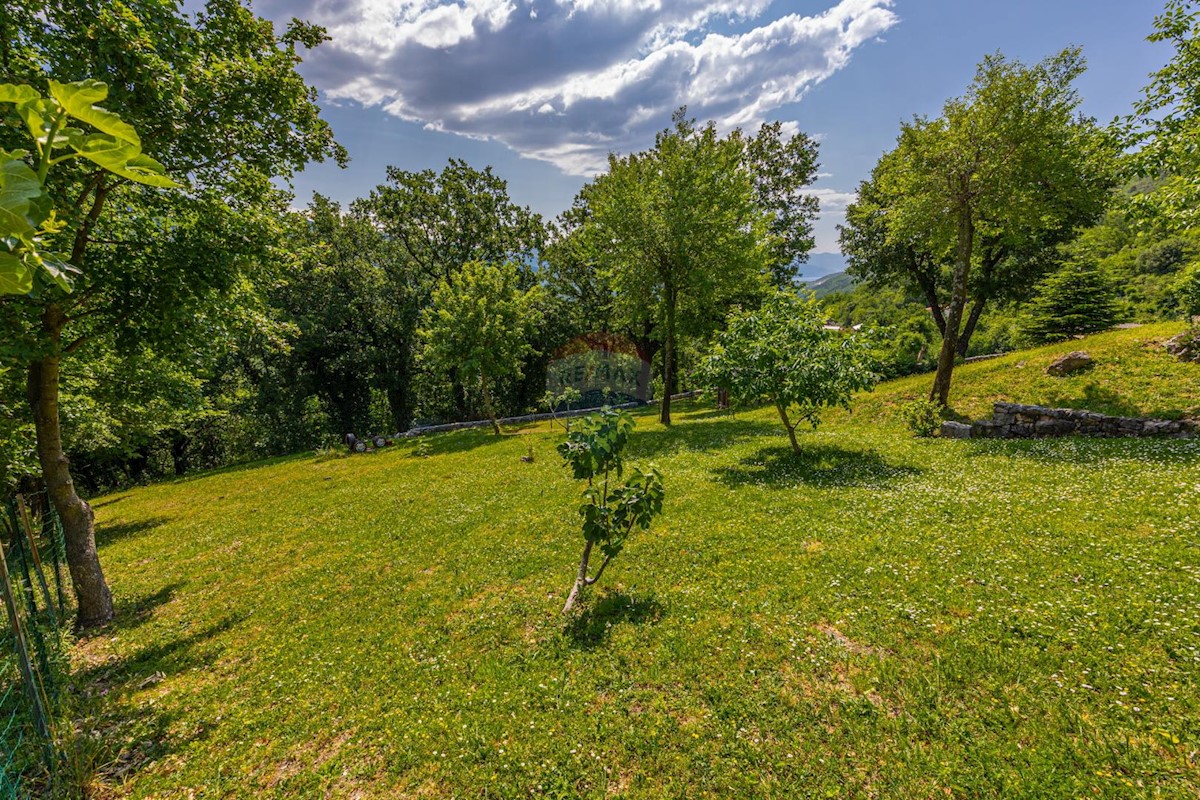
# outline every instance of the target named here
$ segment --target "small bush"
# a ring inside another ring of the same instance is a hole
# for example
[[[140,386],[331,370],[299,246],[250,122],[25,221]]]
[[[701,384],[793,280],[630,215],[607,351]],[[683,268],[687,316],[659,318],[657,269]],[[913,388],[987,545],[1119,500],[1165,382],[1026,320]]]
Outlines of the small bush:
[[[664,494],[661,474],[652,465],[648,469],[624,468],[623,451],[634,426],[632,418],[625,412],[605,408],[598,413],[584,417],[572,425],[566,440],[556,448],[575,478],[588,481],[578,508],[585,543],[575,582],[564,607],[564,613],[570,611],[586,589],[598,580],[611,560],[621,552],[628,537],[635,530],[647,530],[655,516],[661,512]],[[605,558],[594,575],[589,575],[589,561],[594,547],[598,547]]]
[[[1200,262],[1194,262],[1179,273],[1172,285],[1172,291],[1186,320],[1193,325],[1197,324],[1197,317],[1200,317]]]
[[[941,423],[940,408],[938,404],[926,398],[919,398],[901,406],[900,415],[911,432],[917,437],[931,437],[939,430]]]

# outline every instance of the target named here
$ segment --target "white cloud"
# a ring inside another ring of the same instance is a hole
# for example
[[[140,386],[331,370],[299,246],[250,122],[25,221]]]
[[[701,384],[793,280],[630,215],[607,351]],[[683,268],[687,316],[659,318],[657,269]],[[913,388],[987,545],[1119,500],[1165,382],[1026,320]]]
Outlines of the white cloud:
[[[840,215],[848,205],[857,200],[857,193],[836,190],[829,188],[813,188],[806,190],[806,193],[818,198],[822,214],[836,210]]]
[[[589,175],[603,168],[609,151],[626,152],[647,147],[675,109],[686,104],[692,117],[715,120],[724,130],[737,126],[753,129],[846,65],[857,46],[873,41],[897,22],[890,0],[841,0],[820,13],[772,15],[772,0],[465,0],[456,3],[425,0],[310,0],[306,3],[266,0],[260,7],[270,16],[301,16],[326,26],[333,40],[309,54],[303,71],[331,99],[380,106],[388,112],[436,130],[501,142],[524,156],[549,162],[570,174]]]

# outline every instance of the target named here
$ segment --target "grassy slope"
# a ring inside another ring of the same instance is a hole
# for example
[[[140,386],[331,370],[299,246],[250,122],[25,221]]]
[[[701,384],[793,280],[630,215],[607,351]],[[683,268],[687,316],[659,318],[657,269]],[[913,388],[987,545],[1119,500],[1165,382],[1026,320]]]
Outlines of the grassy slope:
[[[1172,419],[1191,415],[1200,416],[1200,386],[1195,365],[1178,361],[1161,348],[1161,342],[1184,329],[1181,324],[1165,323],[1099,334],[1084,341],[1075,341],[1016,353],[958,368],[950,402],[957,412],[973,418],[990,416],[992,402],[1005,400],[1059,407],[1081,408],[1122,416],[1146,416]],[[856,407],[869,414],[893,403],[928,394],[932,376],[918,375],[886,384]],[[1056,358],[1075,349],[1087,351],[1097,360],[1094,368],[1062,379],[1046,375],[1045,368]]]
[[[117,494],[97,500],[101,556],[121,607],[119,624],[79,647],[80,671],[104,711],[94,725],[125,745],[106,782],[122,797],[204,797],[852,796],[1194,796],[1200,789],[1195,753],[1200,745],[1200,548],[1200,441],[916,441],[880,410],[924,384],[891,384],[804,438],[805,456],[793,458],[767,412],[726,417],[692,406],[669,431],[640,415],[632,455],[661,465],[669,494],[665,516],[613,563],[582,615],[566,625],[559,613],[581,545],[573,513],[578,491],[552,451],[561,434],[534,427],[501,439],[476,431],[435,437],[430,458],[414,457],[410,445],[349,459],[296,458]],[[1006,386],[1023,390],[1016,400],[1080,399],[1090,383],[1148,411],[1196,408],[1200,367],[1176,368],[1136,343],[1164,331],[1141,329],[1088,341],[1093,352],[1122,354],[1121,366],[1051,385],[1037,375],[1043,352],[962,369],[958,405],[974,412]],[[1175,375],[1170,387],[1141,388],[1154,373]],[[535,463],[519,461],[532,445]]]

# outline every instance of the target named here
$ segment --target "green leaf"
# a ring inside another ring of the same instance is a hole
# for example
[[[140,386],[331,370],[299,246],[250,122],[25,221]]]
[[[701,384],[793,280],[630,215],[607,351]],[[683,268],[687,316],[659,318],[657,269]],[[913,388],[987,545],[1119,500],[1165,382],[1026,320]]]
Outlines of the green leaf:
[[[125,142],[104,134],[91,134],[71,144],[79,154],[115,174],[143,184],[167,188],[179,186],[176,182],[163,174],[164,168],[155,160],[141,153],[138,145]]]
[[[64,259],[54,255],[44,255],[41,260],[41,266],[64,292],[71,292],[73,276],[82,274],[81,270],[68,262]]]
[[[106,84],[93,78],[82,81],[64,84],[53,80],[49,81],[50,93],[70,116],[84,122],[101,131],[119,140],[131,144],[140,149],[140,138],[132,126],[122,120],[119,115],[93,105],[103,100],[108,96],[108,88]]]
[[[31,100],[18,105],[16,109],[26,125],[33,139],[43,145],[48,137],[48,133],[51,126],[49,120],[54,117],[57,112],[57,106],[51,101],[36,97]]]
[[[27,85],[0,84],[0,102],[6,102],[18,104],[39,100],[39,95],[36,90]]]
[[[23,161],[9,160],[0,164],[0,236],[25,236],[32,235],[38,222],[30,218],[30,211],[34,206],[34,201],[42,197],[43,189],[34,172]]]
[[[158,161],[144,154],[139,154],[126,165],[128,172],[133,173],[125,175],[140,183],[163,188],[178,188],[180,184],[165,174],[165,167]]]
[[[26,294],[32,290],[32,274],[20,258],[11,253],[0,252],[0,295],[7,294]]]

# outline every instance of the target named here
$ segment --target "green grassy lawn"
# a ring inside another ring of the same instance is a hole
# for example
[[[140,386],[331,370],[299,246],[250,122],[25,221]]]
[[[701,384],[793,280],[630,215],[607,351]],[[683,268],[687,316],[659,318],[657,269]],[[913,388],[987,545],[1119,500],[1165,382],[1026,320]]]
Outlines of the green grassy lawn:
[[[174,797],[1195,797],[1200,788],[1200,440],[943,441],[913,439],[887,410],[929,378],[889,384],[803,438],[804,455],[795,458],[769,411],[727,415],[687,404],[670,430],[639,414],[630,460],[660,465],[668,493],[663,515],[650,532],[632,539],[575,618],[559,615],[582,545],[574,512],[578,490],[553,450],[563,435],[540,425],[500,438],[477,431],[435,436],[424,459],[408,445],[346,458],[298,457],[119,493],[96,500],[101,557],[119,605],[118,623],[78,645],[75,665],[95,716],[83,726],[116,743],[100,771],[107,797]],[[1145,411],[1191,413],[1200,406],[1200,366],[1177,364],[1143,343],[1174,329],[1159,327],[1109,334],[1085,343],[1102,362],[1092,373],[1052,383],[1040,373],[1055,347],[961,369],[958,409],[975,416],[998,397],[1086,406],[1089,397]]]

